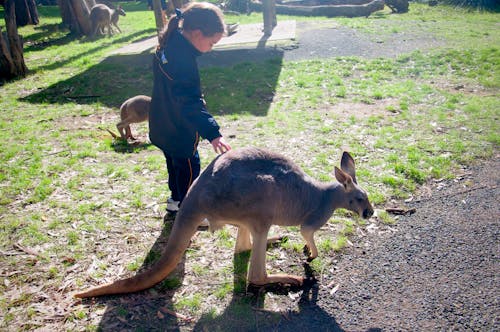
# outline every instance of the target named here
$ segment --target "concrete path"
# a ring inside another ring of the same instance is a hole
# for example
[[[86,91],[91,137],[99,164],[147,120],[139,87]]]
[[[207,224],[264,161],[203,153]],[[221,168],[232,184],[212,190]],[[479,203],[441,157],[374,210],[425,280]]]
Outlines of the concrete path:
[[[296,21],[280,21],[275,28],[274,28],[271,36],[265,36],[263,32],[263,23],[240,25],[236,33],[230,36],[223,37],[220,42],[215,45],[214,50],[223,49],[232,49],[239,48],[260,47],[269,46],[280,42],[294,40],[296,35]],[[130,44],[112,52],[111,55],[124,54],[134,54],[148,52],[152,50],[157,44],[157,37],[156,36]]]

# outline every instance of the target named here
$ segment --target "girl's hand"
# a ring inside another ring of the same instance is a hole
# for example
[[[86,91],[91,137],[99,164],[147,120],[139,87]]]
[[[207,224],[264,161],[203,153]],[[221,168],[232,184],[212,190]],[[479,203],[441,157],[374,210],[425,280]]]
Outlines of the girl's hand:
[[[222,136],[219,136],[211,141],[211,143],[215,152],[218,154],[221,154],[231,150],[231,147],[225,140]]]

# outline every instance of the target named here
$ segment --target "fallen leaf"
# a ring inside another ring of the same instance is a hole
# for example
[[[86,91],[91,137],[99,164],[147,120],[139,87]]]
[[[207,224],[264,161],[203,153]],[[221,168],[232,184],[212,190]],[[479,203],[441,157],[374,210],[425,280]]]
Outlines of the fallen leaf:
[[[330,295],[331,295],[335,294],[338,290],[340,286],[340,284],[337,284],[335,287],[330,290]]]
[[[187,321],[191,321],[193,318],[183,315],[179,313],[177,313],[165,307],[160,307],[160,310],[164,313],[168,314],[182,320]]]

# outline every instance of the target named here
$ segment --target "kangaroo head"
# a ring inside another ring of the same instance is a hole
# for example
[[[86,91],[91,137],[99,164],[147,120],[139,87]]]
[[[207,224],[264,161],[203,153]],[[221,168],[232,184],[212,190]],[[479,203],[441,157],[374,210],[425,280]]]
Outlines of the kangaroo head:
[[[126,16],[126,14],[122,7],[120,6],[122,5],[118,5],[116,11],[118,14],[122,16]]]
[[[348,152],[344,152],[341,161],[341,169],[335,166],[335,176],[338,182],[343,185],[345,192],[345,201],[347,206],[343,206],[349,210],[357,213],[364,218],[367,219],[372,216],[374,211],[367,194],[357,183],[355,172],[355,164],[353,158]]]

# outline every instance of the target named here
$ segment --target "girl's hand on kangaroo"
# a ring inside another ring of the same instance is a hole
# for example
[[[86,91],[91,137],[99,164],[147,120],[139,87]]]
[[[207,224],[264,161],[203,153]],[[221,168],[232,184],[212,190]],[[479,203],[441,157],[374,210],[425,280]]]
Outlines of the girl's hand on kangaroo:
[[[231,146],[225,141],[225,139],[221,136],[212,140],[211,143],[215,152],[219,154],[222,154],[230,150],[231,150]]]

